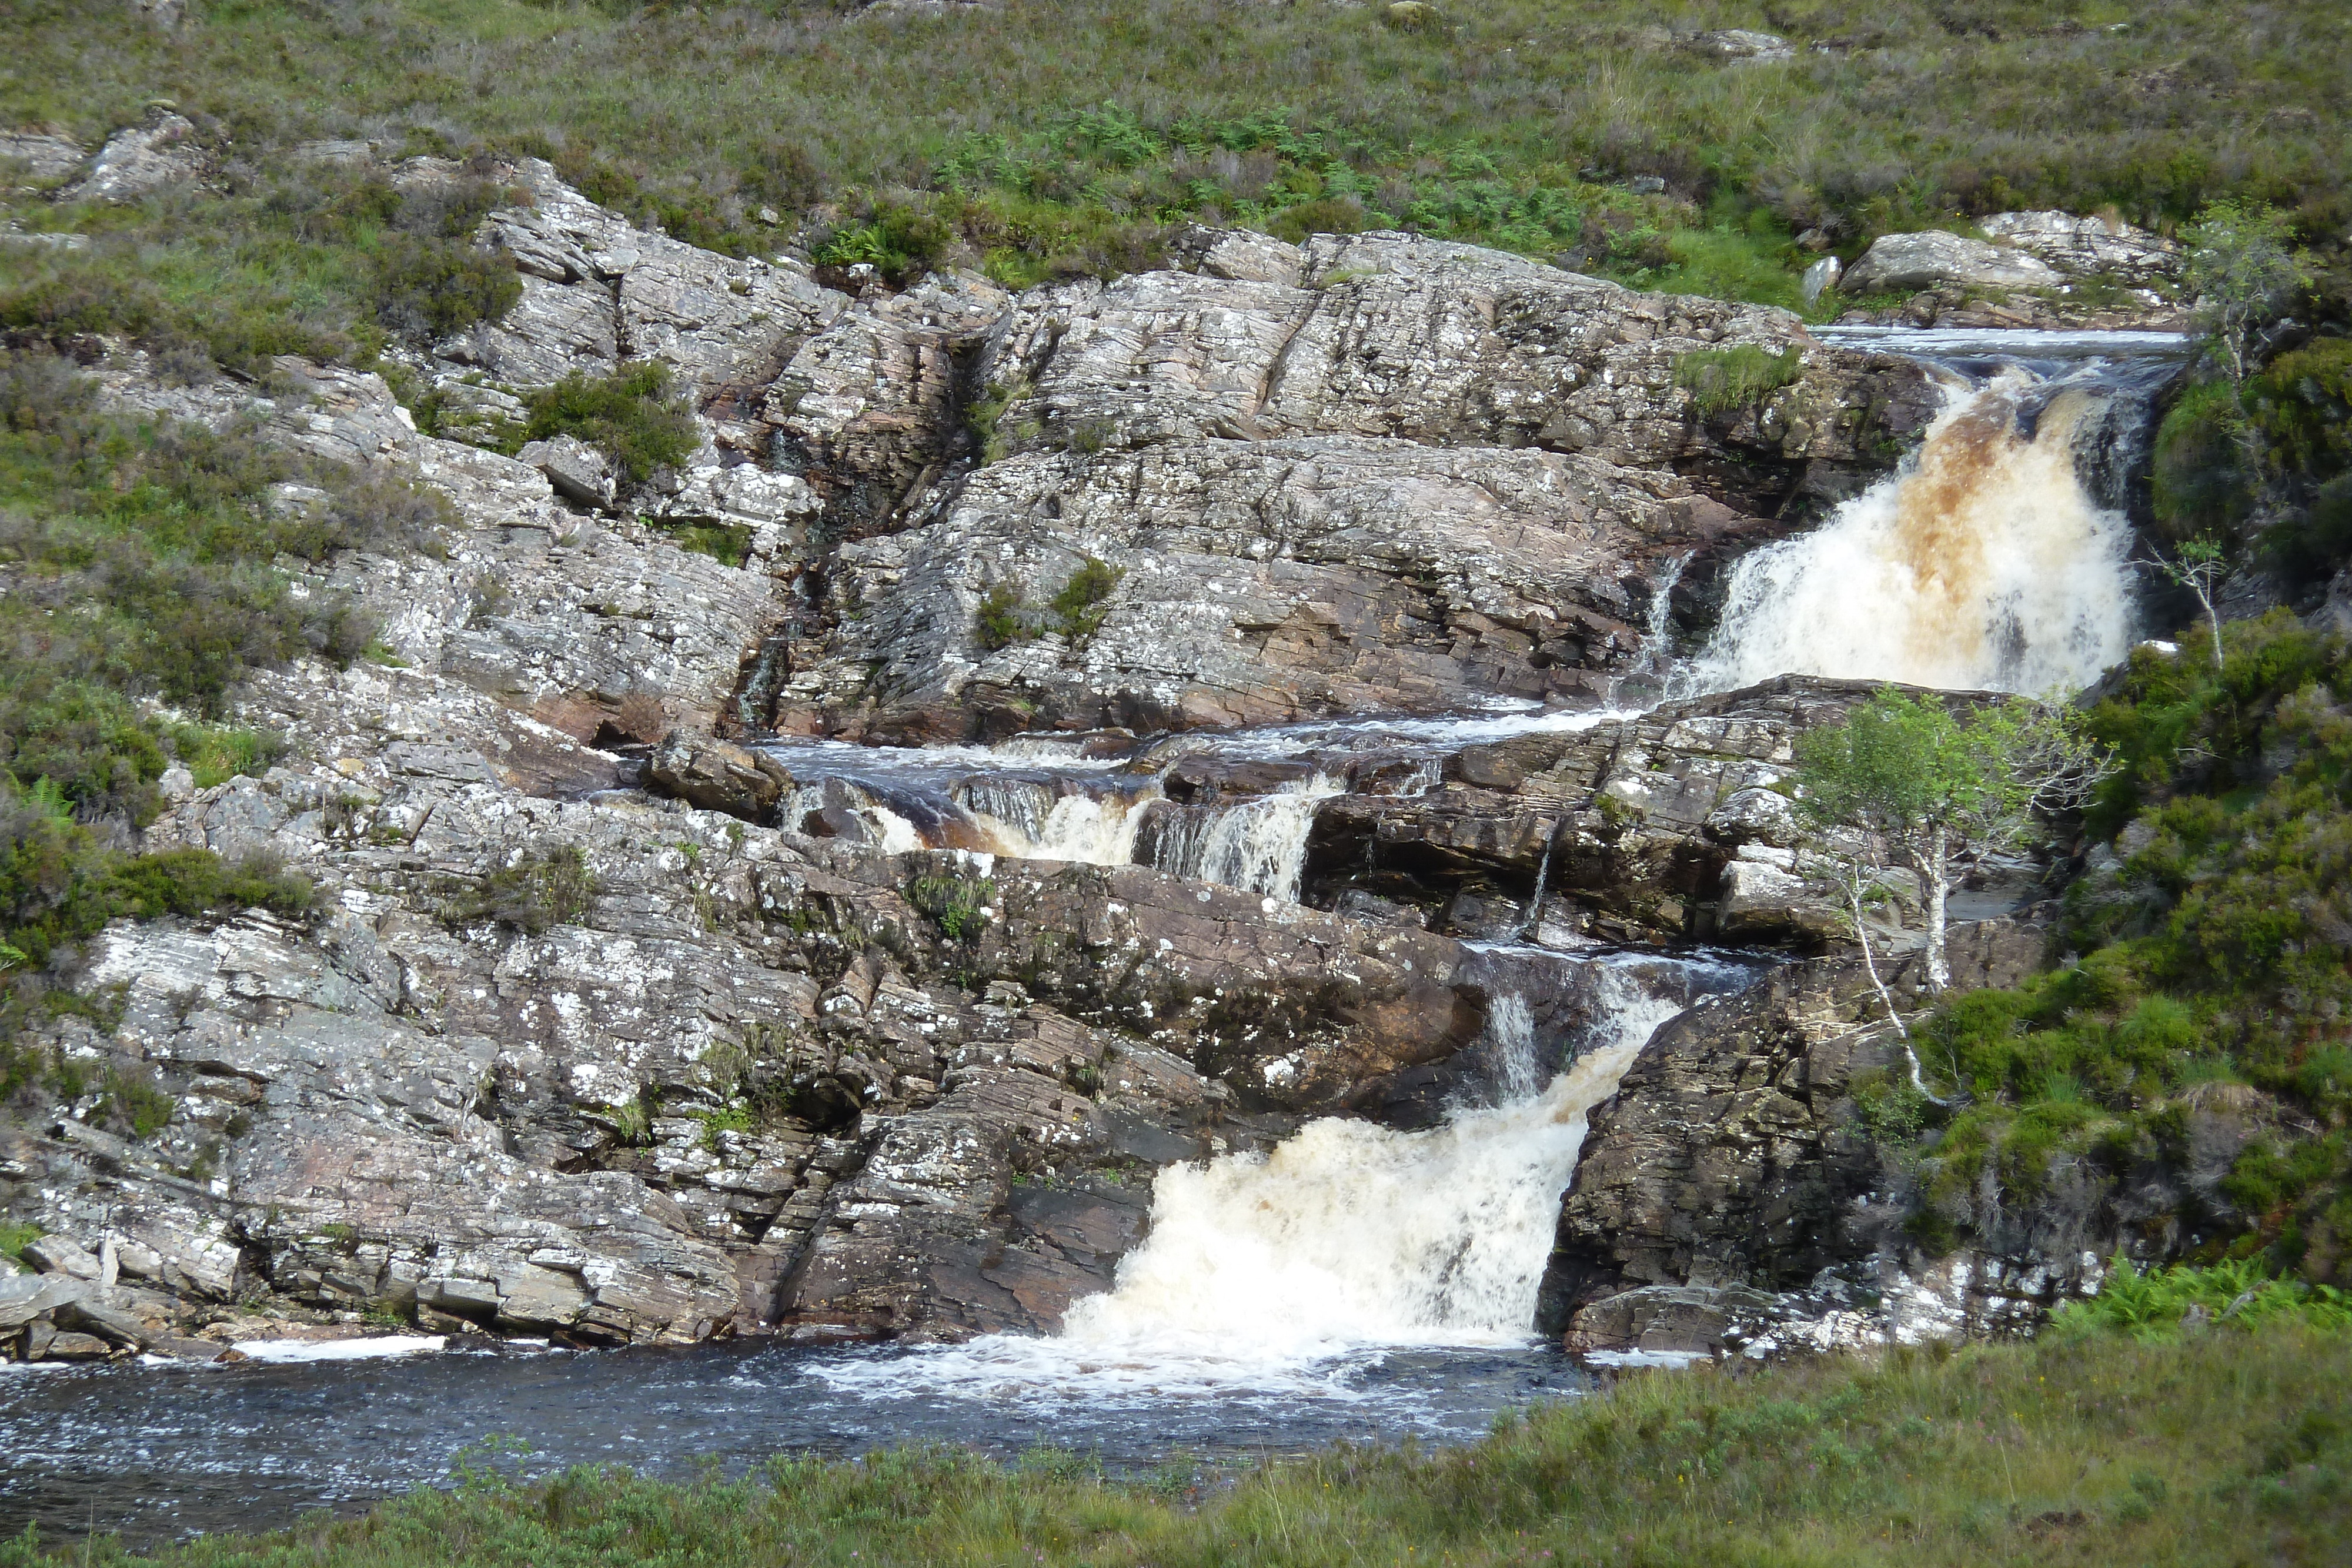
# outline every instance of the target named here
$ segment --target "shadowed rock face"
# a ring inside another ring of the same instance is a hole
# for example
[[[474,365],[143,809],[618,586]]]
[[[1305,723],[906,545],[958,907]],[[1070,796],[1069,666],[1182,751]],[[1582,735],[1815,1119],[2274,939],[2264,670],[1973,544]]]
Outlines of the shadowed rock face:
[[[1185,270],[1007,295],[970,277],[854,303],[781,266],[728,260],[635,230],[529,163],[510,172],[537,199],[483,225],[526,276],[523,303],[424,365],[472,418],[506,418],[529,387],[639,357],[669,363],[701,407],[702,449],[632,496],[551,448],[533,465],[418,433],[380,378],[286,359],[268,384],[165,388],[136,352],[96,368],[115,405],[223,425],[439,490],[451,506],[436,552],[342,553],[299,581],[374,614],[392,661],[261,671],[236,694],[237,719],[288,737],[278,767],[201,791],[178,775],[144,845],[278,856],[317,885],[311,913],[117,925],[58,983],[102,1004],[36,1022],[26,1046],[146,1083],[172,1109],[160,1133],[134,1139],[47,1103],[0,1127],[0,1203],[97,1261],[98,1279],[0,1298],[0,1332],[157,1348],[276,1317],[355,1322],[364,1313],[612,1343],[778,1330],[929,1336],[1052,1327],[1138,1238],[1159,1167],[1273,1143],[1307,1116],[1349,1113],[1425,1125],[1488,1021],[1498,970],[1335,869],[1359,832],[1446,903],[1541,862],[1631,933],[1683,931],[1769,820],[1738,802],[1836,693],[1790,687],[1546,746],[1481,748],[1455,758],[1440,794],[1336,820],[1318,852],[1318,899],[1358,894],[1359,919],[1157,873],[878,850],[779,831],[686,804],[761,814],[779,780],[710,735],[747,720],[900,740],[1052,727],[1192,727],[1360,708],[1438,712],[1486,695],[1584,701],[1638,657],[1651,591],[1670,559],[1723,554],[1789,525],[1924,420],[1929,395],[1916,370],[1821,349],[1780,313],[1637,295],[1509,257],[1389,235],[1292,247],[1255,235],[1193,235]],[[1798,350],[1796,379],[1759,405],[1701,416],[1676,379],[1681,355],[1738,343]],[[1174,802],[1251,793],[1296,772],[1261,767],[1174,779]],[[991,652],[972,639],[980,596],[1000,583],[1024,591],[1014,639]],[[679,549],[672,523],[740,528],[740,560]],[[1097,604],[1050,603],[1090,556],[1121,573]],[[412,160],[400,180],[457,179],[457,168]],[[642,771],[684,800],[635,793]]]
[[[1856,960],[1793,963],[1748,992],[1704,1003],[1664,1025],[1628,1071],[1614,1097],[1593,1113],[1582,1157],[1563,1207],[1538,1304],[1538,1327],[1580,1350],[1712,1351],[1750,1341],[1832,1343],[1856,1330],[1901,1337],[2029,1329],[2054,1303],[2094,1288],[2117,1249],[2143,1262],[2175,1256],[2189,1243],[2180,1215],[2201,1211],[2224,1229],[2236,1228],[2219,1182],[2274,1108],[2252,1091],[2186,1103],[2180,1155],[2125,1172],[2079,1163],[2053,1174],[2050,1191],[2006,1212],[1979,1193],[1942,1218],[1977,1241],[1958,1251],[1928,1246],[1904,1226],[1921,1208],[1917,1173],[1884,1155],[1859,1114],[1853,1091],[1864,1077],[1906,1074],[1904,1056]],[[2013,985],[2042,962],[2044,933],[2036,924],[2000,919],[1953,928],[1954,988]],[[1899,1006],[1921,1006],[1915,956],[1888,971]]]

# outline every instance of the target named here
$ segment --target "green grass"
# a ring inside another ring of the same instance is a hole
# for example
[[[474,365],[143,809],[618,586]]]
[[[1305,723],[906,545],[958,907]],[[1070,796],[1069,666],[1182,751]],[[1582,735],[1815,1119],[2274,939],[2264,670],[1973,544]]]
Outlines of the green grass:
[[[30,1222],[7,1221],[0,1223],[0,1254],[12,1259],[21,1259],[24,1249],[44,1233],[40,1227]]]
[[[1466,0],[1401,26],[1387,7],[1237,6],[1213,0],[1026,0],[940,16],[863,16],[791,0],[720,9],[524,0],[391,0],[367,9],[222,0],[178,33],[126,27],[67,0],[33,0],[8,14],[0,86],[15,120],[52,122],[94,144],[159,96],[173,98],[223,155],[220,200],[167,196],[121,210],[9,198],[8,217],[94,235],[86,252],[0,251],[0,325],[53,332],[125,331],[232,364],[279,350],[355,355],[496,313],[515,280],[457,237],[494,192],[402,202],[376,179],[290,159],[303,138],[373,137],[388,154],[542,153],[594,198],[697,244],[749,256],[796,240],[823,264],[870,263],[896,280],[939,265],[982,267],[1011,285],[1150,266],[1179,223],[1243,224],[1286,235],[1394,225],[1550,257],[1641,285],[1795,305],[1799,232],[1822,228],[1849,259],[1874,235],[2035,204],[2100,210],[2168,227],[2220,195],[2285,204],[2326,264],[2352,220],[2341,73],[2352,27],[2340,7],[2012,0],[1606,1],[1566,9],[1528,0]],[[1729,66],[1675,47],[1664,29],[1762,26],[1811,47],[1784,64]],[[1664,193],[1634,196],[1636,175],[1667,181]]]
[[[1346,1446],[1264,1466],[1228,1488],[1181,1468],[1132,1482],[1108,1478],[1084,1456],[1047,1450],[1006,1466],[944,1448],[878,1453],[851,1463],[780,1457],[743,1478],[667,1484],[614,1470],[580,1469],[522,1485],[501,1478],[505,1451],[469,1457],[453,1491],[423,1491],[355,1520],[318,1522],[269,1537],[202,1539],[154,1555],[175,1568],[396,1568],[461,1562],[490,1568],[591,1568],[594,1565],[1155,1564],[1157,1568],[1312,1568],[1324,1564],[1860,1565],[2330,1563],[2352,1524],[2352,1335],[2273,1320],[2251,1332],[2225,1325],[2148,1342],[2095,1328],[2027,1346],[1917,1349],[1759,1369],[1747,1364],[1628,1375],[1605,1394],[1506,1417],[1482,1444],[1437,1453]],[[42,1561],[37,1538],[0,1549],[0,1564]],[[102,1540],[88,1550],[92,1564],[127,1560]]]
[[[1987,1179],[2019,1199],[2039,1192],[2062,1157],[2120,1181],[2139,1168],[2185,1164],[2200,1097],[2274,1111],[2221,1185],[2252,1229],[2235,1240],[2189,1215],[2212,1239],[2322,1282],[2352,1283],[2352,987],[2341,934],[2352,926],[2352,732],[2342,715],[2352,692],[2352,648],[2280,612],[2225,628],[2226,663],[2216,672],[2190,641],[2179,656],[2135,653],[2117,694],[2090,714],[2090,729],[2116,749],[2120,768],[2089,813],[2095,840],[2131,825],[2121,865],[2080,880],[2068,891],[2053,950],[2065,961],[2012,988],[1975,991],[1948,1000],[1917,1032],[1929,1083],[1967,1102],[1954,1113],[1928,1109],[1903,1087],[1864,1085],[1864,1115],[1874,1131],[1937,1124],[1909,1155],[1931,1206],[1949,1217],[1969,1211]]]
[[[1697,350],[1681,355],[1675,365],[1676,384],[1693,392],[1693,403],[1702,414],[1714,414],[1756,406],[1771,393],[1795,382],[1801,373],[1801,351],[1794,347],[1776,354],[1752,344],[1740,344],[1726,350]]]

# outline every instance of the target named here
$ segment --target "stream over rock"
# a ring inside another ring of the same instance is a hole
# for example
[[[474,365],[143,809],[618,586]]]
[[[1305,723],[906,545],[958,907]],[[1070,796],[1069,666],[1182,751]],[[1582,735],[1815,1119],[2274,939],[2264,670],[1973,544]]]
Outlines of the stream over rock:
[[[1816,333],[1784,311],[1633,292],[1521,258],[1391,233],[1282,242],[1202,230],[1162,271],[1007,293],[971,277],[853,299],[784,267],[714,256],[630,227],[531,163],[536,204],[483,220],[526,276],[517,309],[436,349],[428,373],[478,412],[640,342],[695,389],[699,451],[606,510],[537,465],[419,431],[381,377],[283,360],[271,399],[222,379],[183,388],[130,350],[93,372],[114,406],[225,426],[441,488],[457,511],[446,556],[337,556],[303,580],[376,610],[399,664],[294,662],[239,688],[237,718],[289,737],[278,767],[173,797],[143,841],[277,859],[314,881],[313,913],[117,922],[57,982],[86,1001],[32,1025],[33,1049],[148,1083],[172,1113],[152,1137],[110,1133],[66,1102],[0,1128],[0,1197],[55,1239],[52,1269],[0,1294],[10,1354],[165,1358],[186,1366],[14,1372],[0,1388],[0,1522],[57,1514],[44,1462],[99,1406],[154,1429],[234,1407],[259,1432],[310,1377],[405,1415],[398,1463],[302,1480],[289,1508],[421,1479],[454,1445],[396,1371],[205,1365],[231,1343],[330,1344],[384,1323],[447,1345],[543,1341],[550,1396],[537,1424],[556,1432],[620,1383],[675,1388],[677,1440],[842,1448],[870,1438],[1093,1431],[1141,1458],[1221,1423],[1275,1446],[1356,1431],[1462,1435],[1565,1367],[1530,1336],[1580,1325],[1590,1349],[1643,1342],[1614,1294],[1688,1286],[1695,1251],[1639,1179],[1614,1208],[1590,1185],[1675,1142],[1737,1141],[1755,1115],[1646,1122],[1620,1082],[1714,1102],[1682,1063],[1799,992],[1764,972],[1836,949],[1834,914],[1801,873],[1782,783],[1799,738],[1886,682],[2038,693],[2082,684],[2129,643],[2136,603],[2124,566],[2150,402],[2179,364],[2179,341]],[[1759,355],[1786,379],[1732,407],[1696,391],[1727,353]],[[740,528],[735,563],[679,550],[658,524]],[[2038,866],[1969,891],[1994,919],[2029,901]],[[163,1481],[147,1470],[108,1506],[152,1522]],[[1779,1254],[1732,1260],[1778,1288],[1797,1266]],[[765,1340],[667,1364],[654,1347]],[[1741,1187],[1742,1217],[1771,1210],[1769,1180]]]

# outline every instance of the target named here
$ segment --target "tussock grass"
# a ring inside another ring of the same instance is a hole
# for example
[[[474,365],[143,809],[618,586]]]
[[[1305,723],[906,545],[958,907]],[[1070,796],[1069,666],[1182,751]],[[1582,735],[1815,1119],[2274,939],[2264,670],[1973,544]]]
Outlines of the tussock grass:
[[[28,0],[1,22],[0,88],[17,120],[66,128],[92,145],[168,95],[216,141],[225,202],[169,195],[124,211],[11,197],[7,215],[30,227],[93,233],[88,251],[0,250],[0,324],[56,331],[136,330],[199,343],[224,363],[276,351],[355,351],[494,311],[513,281],[449,248],[464,214],[412,212],[364,179],[289,156],[304,138],[373,138],[387,154],[542,153],[591,195],[696,244],[749,255],[796,241],[824,264],[871,263],[896,279],[938,265],[982,267],[1011,285],[1150,265],[1170,225],[1196,219],[1296,234],[1398,225],[1541,256],[1641,285],[1795,305],[1801,231],[1851,256],[1874,235],[2035,204],[2102,211],[2167,227],[2223,195],[2289,207],[2305,242],[2337,248],[2352,217],[2341,74],[2352,27],[2341,8],[2067,0],[1800,0],[1762,9],[1725,0],[1612,0],[1566,8],[1528,0],[1477,0],[1412,11],[1192,0],[1025,0],[937,15],[864,15],[790,0],[713,9],[498,0],[391,0],[363,7],[224,0],[176,34],[127,26],[70,0]],[[1788,62],[1731,65],[1681,46],[1677,30],[1768,26],[1803,47]]]
[[[779,1458],[745,1478],[669,1484],[593,1469],[517,1485],[476,1462],[452,1492],[423,1492],[353,1520],[259,1538],[200,1540],[151,1559],[178,1568],[396,1568],[445,1563],[578,1568],[597,1564],[1153,1564],[1160,1568],[1309,1568],[1324,1564],[1871,1564],[2328,1563],[2352,1526],[2352,1337],[2279,1323],[2252,1333],[2217,1328],[2158,1344],[2101,1335],[2028,1345],[1906,1351],[1759,1370],[1747,1366],[1630,1375],[1605,1395],[1508,1417],[1479,1446],[1435,1454],[1345,1447],[1256,1470],[1227,1491],[1111,1480],[1065,1455],[1003,1466],[952,1449],[899,1450],[849,1463]],[[37,1542],[20,1540],[0,1563],[38,1562]],[[89,1551],[90,1563],[134,1561],[103,1542]]]

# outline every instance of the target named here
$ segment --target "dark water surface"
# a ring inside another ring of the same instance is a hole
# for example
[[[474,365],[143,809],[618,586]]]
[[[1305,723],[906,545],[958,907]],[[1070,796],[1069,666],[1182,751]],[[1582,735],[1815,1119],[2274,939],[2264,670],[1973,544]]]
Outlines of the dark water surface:
[[[1233,1392],[1105,1399],[1098,1389],[1012,1388],[982,1399],[893,1389],[885,1364],[936,1353],[892,1348],[843,1350],[744,1344],[585,1353],[446,1353],[362,1360],[0,1370],[0,1535],[37,1522],[47,1538],[78,1537],[91,1526],[149,1543],[198,1532],[278,1528],[321,1508],[346,1513],[424,1485],[446,1484],[461,1448],[498,1436],[529,1443],[519,1469],[531,1475],[581,1463],[617,1463],[654,1475],[688,1477],[708,1455],[737,1471],[779,1451],[845,1456],[899,1444],[945,1441],[1008,1458],[1041,1443],[1096,1453],[1109,1470],[1135,1475],[1186,1457],[1231,1463],[1339,1441],[1456,1443],[1484,1436],[1498,1410],[1583,1391],[1591,1380],[1558,1351],[1543,1347],[1369,1351],[1322,1368],[1327,1393]],[[836,1388],[825,1370],[884,1375],[862,1390]]]

